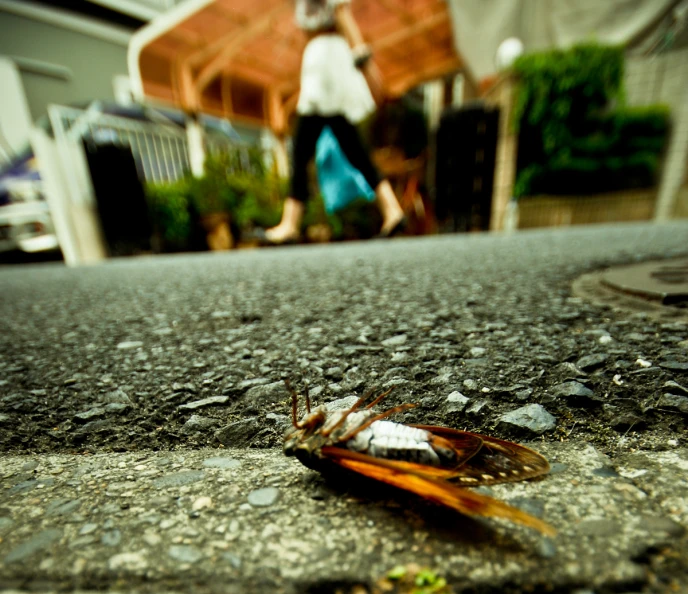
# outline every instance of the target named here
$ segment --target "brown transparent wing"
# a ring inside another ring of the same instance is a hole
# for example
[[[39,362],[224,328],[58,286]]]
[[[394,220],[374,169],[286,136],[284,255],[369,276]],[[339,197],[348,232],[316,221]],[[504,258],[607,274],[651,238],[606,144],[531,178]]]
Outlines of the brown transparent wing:
[[[535,529],[550,537],[556,533],[550,525],[518,509],[486,496],[464,489],[442,480],[410,470],[407,463],[376,458],[334,446],[323,447],[321,453],[327,460],[351,471],[413,493],[423,498],[446,506],[467,515],[506,519]]]
[[[482,446],[478,451],[455,467],[452,474],[442,476],[447,480],[453,480],[465,486],[491,485],[526,480],[549,473],[550,466],[546,459],[538,453],[518,444],[484,435],[461,431],[443,427],[424,425],[411,425],[414,427],[426,430],[450,443],[458,449],[462,447],[472,439],[479,439]]]

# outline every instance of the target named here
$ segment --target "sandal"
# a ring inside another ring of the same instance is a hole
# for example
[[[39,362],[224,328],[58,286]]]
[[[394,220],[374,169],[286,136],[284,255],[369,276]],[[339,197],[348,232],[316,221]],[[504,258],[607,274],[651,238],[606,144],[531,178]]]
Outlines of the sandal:
[[[402,232],[407,228],[408,224],[408,220],[406,216],[403,216],[397,223],[393,225],[390,229],[381,231],[375,238],[380,239],[385,239],[390,238]]]
[[[253,238],[258,241],[259,245],[264,247],[273,246],[290,245],[297,244],[300,238],[296,235],[287,237],[281,240],[277,240],[269,238],[265,229],[259,228],[252,233]]]

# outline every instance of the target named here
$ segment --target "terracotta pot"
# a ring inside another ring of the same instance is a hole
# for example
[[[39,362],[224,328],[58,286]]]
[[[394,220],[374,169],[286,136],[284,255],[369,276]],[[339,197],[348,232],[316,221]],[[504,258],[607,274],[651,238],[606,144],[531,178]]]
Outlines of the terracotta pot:
[[[228,250],[234,248],[234,240],[232,236],[229,223],[230,218],[228,213],[212,213],[201,217],[200,221],[206,233],[206,241],[209,249],[214,251],[223,250]]]

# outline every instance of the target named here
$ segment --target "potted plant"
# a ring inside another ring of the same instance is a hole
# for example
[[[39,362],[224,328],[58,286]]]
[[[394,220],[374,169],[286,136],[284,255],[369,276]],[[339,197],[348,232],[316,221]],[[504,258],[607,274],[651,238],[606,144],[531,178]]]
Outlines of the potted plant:
[[[207,158],[205,166],[205,174],[201,177],[188,177],[187,180],[190,202],[198,217],[200,223],[206,233],[207,246],[212,250],[224,250],[231,249],[234,245],[234,239],[231,232],[230,223],[230,213],[236,208],[238,199],[236,190],[230,182],[231,171],[227,167],[227,155],[212,155]]]
[[[186,178],[170,183],[150,184],[146,185],[146,197],[153,226],[153,241],[156,252],[164,252],[184,251],[189,248],[189,243],[192,232],[192,223],[189,211],[188,191]]]

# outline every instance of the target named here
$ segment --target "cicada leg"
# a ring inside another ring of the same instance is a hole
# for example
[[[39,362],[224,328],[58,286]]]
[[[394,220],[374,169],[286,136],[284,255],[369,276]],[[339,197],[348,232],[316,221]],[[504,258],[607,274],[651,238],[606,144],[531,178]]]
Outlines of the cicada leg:
[[[384,398],[392,392],[394,388],[394,386],[393,385],[390,389],[385,392],[381,394],[376,398],[370,404],[366,406],[367,409],[371,409],[376,405]]]
[[[287,388],[290,393],[292,401],[292,425],[299,430],[302,426],[298,421],[298,416],[297,418],[298,410],[298,395],[291,385],[288,379],[285,379],[284,382]]]
[[[326,430],[322,430],[322,435],[326,437],[328,436],[335,430],[343,425],[349,415],[357,410],[370,396],[374,390],[372,389],[366,392],[362,397],[357,400],[351,408],[344,412],[338,421],[331,427]],[[374,401],[376,402],[380,400],[380,396]],[[383,394],[383,396],[389,393],[389,390],[387,393]],[[369,406],[366,408],[370,408]]]

